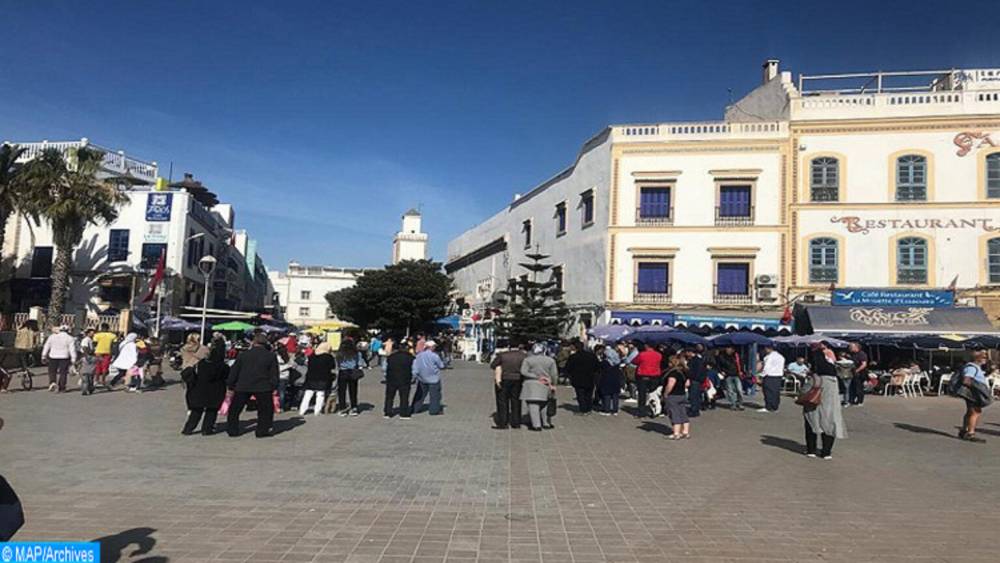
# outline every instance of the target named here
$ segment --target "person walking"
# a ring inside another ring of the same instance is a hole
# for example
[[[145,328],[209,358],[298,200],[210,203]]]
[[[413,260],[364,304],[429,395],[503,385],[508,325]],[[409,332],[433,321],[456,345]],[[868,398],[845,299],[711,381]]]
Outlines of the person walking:
[[[411,419],[410,406],[410,390],[413,377],[413,366],[414,358],[405,346],[399,346],[385,358],[385,395],[383,412],[384,418],[388,419],[392,418],[396,397],[399,396],[399,413],[401,421]]]
[[[257,423],[255,433],[258,438],[271,437],[274,411],[272,395],[278,385],[278,366],[276,358],[272,352],[267,349],[267,339],[265,335],[259,334],[254,337],[252,347],[238,355],[230,370],[226,386],[234,392],[227,416],[227,432],[230,437],[239,436],[239,418],[251,396],[255,398],[257,405]]]
[[[566,371],[566,366],[570,356],[574,353],[574,349],[570,342],[566,340],[561,340],[557,351],[555,355],[555,360],[558,371],[558,376],[554,384],[564,384],[568,379],[568,375]]]
[[[636,384],[638,396],[638,404],[637,417],[643,417],[647,406],[649,393],[659,386],[662,373],[661,365],[663,361],[662,355],[652,347],[638,341],[635,348],[639,351],[632,361],[636,368]],[[653,417],[655,413],[650,412],[648,416]]]
[[[950,382],[950,390],[952,395],[962,398],[966,404],[966,410],[958,436],[963,440],[976,443],[984,443],[985,440],[976,436],[976,429],[984,407],[989,406],[992,402],[992,392],[988,384],[983,366],[987,358],[986,352],[982,350],[973,351],[972,358]]]
[[[97,360],[92,347],[90,347],[82,348],[78,365],[78,370],[80,377],[80,386],[81,394],[85,396],[94,394],[94,383]]]
[[[371,338],[369,348],[371,356],[374,359],[376,367],[381,368],[383,360],[383,342],[379,336],[376,335]]]
[[[200,345],[195,354],[198,363],[186,369],[187,375],[185,397],[189,413],[181,433],[185,435],[193,435],[200,422],[202,435],[214,435],[218,412],[226,396],[226,384],[229,368],[225,361],[225,343],[215,338],[210,347]]]
[[[690,423],[687,410],[688,404],[688,365],[684,354],[675,354],[669,358],[663,391],[664,405],[672,425],[672,433],[668,438],[672,440],[690,439]]]
[[[572,342],[573,352],[566,362],[565,370],[575,391],[578,405],[578,415],[588,415],[592,410],[596,384],[601,370],[601,364],[596,355],[592,352],[586,349],[582,341],[577,339]]]
[[[117,336],[109,330],[109,325],[106,323],[100,323],[98,332],[93,337],[95,354],[97,359],[97,367],[95,371],[95,383],[102,385],[106,384],[112,358],[112,348]]]
[[[847,438],[847,430],[843,419],[834,354],[825,343],[820,342],[812,345],[812,356],[811,361],[814,372],[813,377],[807,378],[802,390],[803,395],[817,385],[821,385],[821,396],[820,403],[817,407],[803,406],[803,414],[805,422],[806,456],[811,457],[819,457],[826,460],[832,459],[832,450],[836,439]],[[817,437],[821,440],[820,445],[821,449],[817,450]]]
[[[71,364],[76,362],[77,358],[76,346],[73,337],[67,332],[67,327],[61,326],[52,328],[52,333],[45,341],[42,351],[42,359],[48,363],[49,391],[57,391],[61,393],[66,391],[68,372]]]
[[[601,363],[601,371],[598,383],[598,391],[600,398],[600,409],[599,414],[606,416],[617,416],[619,411],[619,401],[622,388],[624,382],[621,365],[622,359],[615,347],[599,345],[595,350]]]
[[[303,395],[297,412],[303,417],[308,411],[311,402],[315,396],[314,413],[317,417],[322,413],[328,392],[332,387],[335,371],[337,367],[335,358],[331,352],[331,345],[326,340],[317,346],[308,361],[307,370],[305,378]],[[280,365],[279,367],[279,383],[280,381]]]
[[[762,386],[764,398],[764,406],[756,412],[777,412],[780,405],[780,397],[785,369],[785,358],[775,349],[773,345],[765,345],[761,371],[762,375]]]
[[[34,354],[37,348],[38,336],[39,332],[37,322],[31,318],[23,322],[16,332],[15,337],[14,347],[17,352],[20,366],[23,369],[27,370],[29,357]]]
[[[117,355],[109,367],[117,373],[107,382],[106,386],[107,390],[113,390],[118,381],[124,378],[136,365],[138,361],[138,348],[136,342],[138,337],[136,333],[127,334],[119,347]]]
[[[741,370],[735,350],[732,346],[726,346],[717,357],[716,362],[716,366],[722,378],[722,383],[723,391],[732,409],[740,411],[744,410],[742,403],[741,378]]]
[[[555,360],[545,354],[545,344],[537,343],[532,346],[531,353],[522,361],[521,372],[523,381],[520,399],[527,403],[530,421],[529,430],[539,432],[544,428],[553,428],[548,416],[547,407],[550,393],[555,390],[555,381],[558,376],[558,370]]]
[[[521,410],[521,403],[522,381],[521,368],[527,354],[521,345],[515,345],[510,349],[495,355],[490,365],[494,370],[495,395],[496,405],[494,429],[520,428],[522,415]]]
[[[865,396],[865,385],[868,379],[869,373],[869,359],[867,354],[863,351],[858,343],[852,342],[849,346],[850,359],[853,361],[853,376],[850,382],[849,395],[849,402],[852,406],[863,407]]]
[[[412,374],[418,384],[411,406],[411,412],[416,413],[422,409],[425,397],[429,395],[430,399],[429,415],[442,415],[442,391],[441,370],[445,367],[443,362],[436,352],[436,342],[432,340],[426,340],[424,350],[416,355],[412,367]]]
[[[337,381],[338,408],[342,417],[351,416],[356,416],[360,414],[358,402],[358,383],[365,373],[360,369],[361,363],[360,354],[352,338],[346,338],[341,342],[336,359],[339,369]],[[351,401],[348,406],[348,397]]]
[[[692,418],[700,416],[703,400],[704,391],[703,387],[706,380],[706,370],[704,354],[704,346],[701,344],[696,344],[693,348],[688,350],[685,354],[688,367],[688,376],[690,383],[688,386],[688,416]]]

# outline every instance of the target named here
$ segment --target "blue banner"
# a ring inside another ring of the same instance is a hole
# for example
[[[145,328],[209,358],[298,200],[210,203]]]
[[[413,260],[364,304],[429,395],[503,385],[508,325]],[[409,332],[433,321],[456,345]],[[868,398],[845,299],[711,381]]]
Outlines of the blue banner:
[[[895,289],[859,288],[843,288],[833,290],[831,302],[835,306],[884,306],[941,308],[954,306],[955,294],[953,290],[917,290]]]
[[[724,327],[730,325],[742,328],[762,327],[767,328],[778,328],[782,326],[781,320],[777,318],[755,317],[739,317],[698,315],[676,314],[676,322],[689,326],[697,326],[708,325],[720,327]]]
[[[100,563],[100,544],[96,542],[0,542],[0,562],[7,563],[31,562],[38,563],[44,562],[67,563]]]
[[[145,218],[149,222],[169,222],[172,208],[172,193],[154,192],[148,194]]]

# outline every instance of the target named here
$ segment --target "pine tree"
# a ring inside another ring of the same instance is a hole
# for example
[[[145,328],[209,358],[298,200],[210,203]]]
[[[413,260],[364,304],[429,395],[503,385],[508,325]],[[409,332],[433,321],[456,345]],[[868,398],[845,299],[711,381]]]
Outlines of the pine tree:
[[[498,300],[503,310],[496,320],[498,334],[507,338],[514,342],[526,342],[561,338],[565,328],[570,321],[570,312],[563,300],[564,291],[557,287],[557,282],[542,274],[550,273],[553,266],[542,261],[550,257],[537,252],[525,256],[533,262],[518,264],[531,273],[519,279],[515,278],[508,280],[507,287],[499,293]],[[547,281],[538,281],[541,276]]]

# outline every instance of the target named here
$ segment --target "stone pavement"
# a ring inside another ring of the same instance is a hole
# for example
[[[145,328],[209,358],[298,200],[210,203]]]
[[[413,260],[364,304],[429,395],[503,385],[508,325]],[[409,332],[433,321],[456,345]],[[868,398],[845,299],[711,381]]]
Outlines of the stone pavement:
[[[987,409],[981,434],[990,441],[980,446],[953,438],[963,405],[951,398],[870,398],[865,408],[844,411],[851,438],[838,442],[831,462],[801,456],[802,417],[789,398],[778,414],[718,410],[694,420],[692,441],[668,442],[666,420],[640,421],[631,417],[574,416],[566,404],[555,420],[557,429],[541,433],[491,430],[492,390],[488,369],[468,363],[445,374],[446,416],[416,415],[410,422],[382,419],[379,407],[356,418],[278,416],[281,434],[270,439],[180,436],[185,409],[180,385],[138,396],[120,392],[85,396],[37,391],[0,395],[0,414],[8,422],[0,435],[0,469],[23,498],[28,521],[17,540],[102,540],[104,561],[321,561],[363,563],[501,562],[824,561],[1000,561],[997,477],[1000,471],[1000,406]],[[382,391],[376,371],[362,381],[361,401],[381,405]],[[560,401],[568,404],[572,390],[560,389]]]

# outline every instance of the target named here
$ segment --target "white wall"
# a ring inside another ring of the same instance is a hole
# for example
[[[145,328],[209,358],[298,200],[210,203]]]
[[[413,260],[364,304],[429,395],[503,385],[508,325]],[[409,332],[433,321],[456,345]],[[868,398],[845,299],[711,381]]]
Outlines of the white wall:
[[[319,323],[328,320],[327,311],[329,305],[325,297],[327,293],[354,286],[359,274],[348,273],[314,276],[287,274],[283,272],[269,271],[268,275],[274,287],[274,291],[278,293],[280,306],[285,307],[285,320],[293,324],[304,325]],[[299,310],[304,307],[309,309],[309,315],[302,315]],[[311,293],[306,300],[302,295],[303,290]]]

